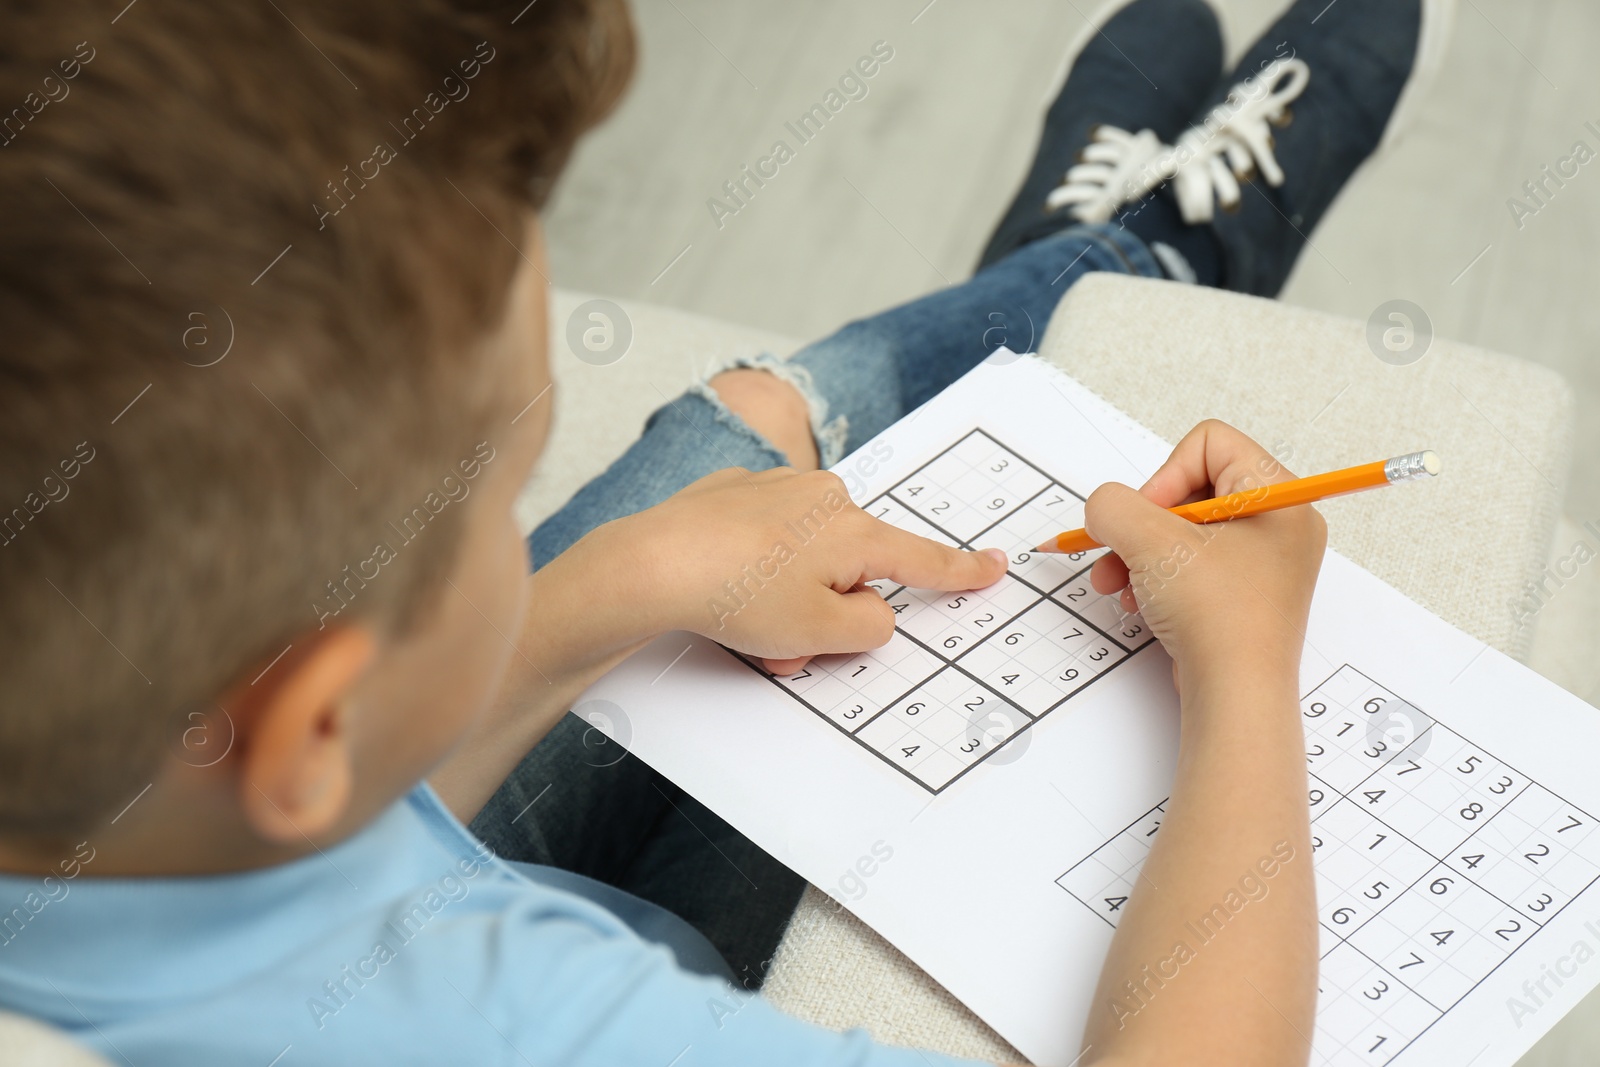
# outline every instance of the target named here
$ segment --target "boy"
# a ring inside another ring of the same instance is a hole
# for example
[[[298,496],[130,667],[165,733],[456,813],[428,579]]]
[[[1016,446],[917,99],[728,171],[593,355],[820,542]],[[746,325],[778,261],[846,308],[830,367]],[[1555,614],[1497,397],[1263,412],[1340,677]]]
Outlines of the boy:
[[[138,5],[115,16],[73,1],[10,15],[4,90],[23,105],[6,121],[0,176],[11,209],[1,487],[17,503],[0,538],[6,693],[0,741],[0,1006],[47,1020],[128,1063],[938,1063],[942,1058],[807,1027],[750,998],[719,1014],[737,960],[775,942],[773,898],[748,922],[687,924],[660,901],[710,914],[729,903],[659,810],[670,807],[709,843],[756,853],[630,760],[618,765],[616,801],[567,786],[506,810],[535,775],[571,758],[571,728],[536,748],[587,684],[659,632],[708,628],[707,596],[840,482],[816,471],[993,348],[951,327],[1001,299],[1043,322],[1065,284],[1089,268],[1181,273],[1261,291],[1281,282],[1298,244],[1249,205],[1204,227],[1154,185],[1224,187],[1214,163],[1235,146],[1269,175],[1273,81],[1229,111],[1189,156],[1116,153],[1067,181],[1064,206],[1124,214],[1127,226],[1078,227],[1067,209],[1040,216],[1032,185],[1060,182],[1064,159],[1105,140],[1092,124],[1151,130],[1163,148],[1227,93],[1215,20],[1193,0],[1140,0],[1121,9],[1102,35],[1188,102],[1085,91],[1126,80],[1104,47],[1086,49],[1048,121],[1035,169],[973,283],[849,328],[789,362],[732,369],[663,410],[637,447],[533,535],[534,576],[509,510],[548,432],[544,259],[536,212],[576,138],[617,98],[632,56],[625,13],[607,0],[547,0],[517,12],[435,0],[397,17],[378,3],[207,10]],[[1276,469],[1238,432],[1210,422],[1190,433],[1141,491],[1106,485],[1090,499],[1087,522],[1117,552],[1096,566],[1095,585],[1139,609],[1172,655],[1186,722],[1172,810],[1107,960],[1083,1062],[1304,1062],[1315,996],[1315,931],[1295,671],[1324,531],[1311,509],[1241,521],[1204,534],[1160,509]],[[781,670],[887,641],[893,618],[866,580],[962,590],[998,580],[1004,555],[956,552],[847,510],[716,638]],[[1299,6],[1280,25],[1312,68],[1367,65],[1365,121],[1277,146],[1288,179],[1262,196],[1309,226],[1377,139],[1408,76],[1420,24],[1413,5],[1345,0],[1313,31]],[[1170,949],[1182,917],[1200,912],[1270,854],[1282,862],[1270,894],[1133,1020],[1104,1008]],[[502,852],[628,871],[649,894],[497,857],[457,822],[473,817]],[[1346,97],[1302,85],[1300,126],[1338,116]],[[1155,593],[1147,578],[1180,550],[1189,561]],[[1357,49],[1379,18],[1399,41]]]

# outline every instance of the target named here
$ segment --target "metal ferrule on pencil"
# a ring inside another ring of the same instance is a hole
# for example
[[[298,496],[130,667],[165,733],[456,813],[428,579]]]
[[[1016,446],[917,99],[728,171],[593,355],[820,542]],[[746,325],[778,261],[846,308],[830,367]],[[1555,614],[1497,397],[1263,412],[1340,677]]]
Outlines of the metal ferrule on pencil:
[[[1391,458],[1384,463],[1384,473],[1388,482],[1393,483],[1424,477],[1436,476],[1441,468],[1441,461],[1432,449]]]

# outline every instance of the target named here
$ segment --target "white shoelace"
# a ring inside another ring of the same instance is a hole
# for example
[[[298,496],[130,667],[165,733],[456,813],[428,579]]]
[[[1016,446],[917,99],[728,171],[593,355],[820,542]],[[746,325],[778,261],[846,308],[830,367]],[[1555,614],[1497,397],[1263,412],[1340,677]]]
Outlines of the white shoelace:
[[[1274,188],[1284,182],[1284,174],[1274,155],[1271,127],[1286,125],[1290,117],[1289,104],[1304,92],[1311,74],[1305,61],[1292,57],[1273,61],[1254,76],[1236,85],[1201,123],[1183,132],[1173,146],[1164,145],[1151,129],[1133,133],[1110,126],[1096,127],[1078,163],[1067,172],[1061,185],[1046,198],[1047,211],[1067,207],[1082,223],[1108,222],[1121,206],[1137,201],[1166,181],[1171,181],[1182,216],[1190,225],[1211,220],[1216,202],[1228,210],[1239,205],[1241,184],[1258,173]]]

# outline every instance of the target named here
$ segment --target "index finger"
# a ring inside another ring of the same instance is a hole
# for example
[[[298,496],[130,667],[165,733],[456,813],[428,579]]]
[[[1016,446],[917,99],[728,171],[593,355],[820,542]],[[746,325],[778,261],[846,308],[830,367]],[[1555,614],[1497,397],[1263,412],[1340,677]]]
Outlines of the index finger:
[[[857,580],[863,582],[884,578],[908,587],[945,590],[963,590],[984,588],[998,581],[1007,571],[1007,555],[999,549],[966,551],[925,538],[867,515],[868,524],[861,553],[861,574]]]
[[[1217,420],[1206,420],[1193,428],[1177,445],[1169,457],[1140,489],[1142,495],[1164,508],[1293,479],[1294,475],[1264,448],[1240,430]]]

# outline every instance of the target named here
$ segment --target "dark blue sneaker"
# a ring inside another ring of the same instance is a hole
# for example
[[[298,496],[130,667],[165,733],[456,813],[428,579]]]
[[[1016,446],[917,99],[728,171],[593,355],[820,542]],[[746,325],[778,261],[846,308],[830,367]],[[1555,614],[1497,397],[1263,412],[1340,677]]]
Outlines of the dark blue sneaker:
[[[1397,131],[1396,111],[1404,96],[1407,110],[1430,78],[1443,52],[1453,14],[1454,0],[1299,0],[1244,55],[1234,73],[1213,89],[1192,129],[1178,138],[1194,145],[1219,136],[1228,148],[1208,161],[1212,178],[1226,168],[1244,184],[1234,189],[1225,173],[1214,187],[1223,210],[1210,221],[1223,250],[1225,287],[1238,291],[1273,297],[1280,291],[1308,237],[1356,169]],[[1263,125],[1260,115],[1252,122],[1206,122],[1250,81],[1263,82],[1272,77],[1267,89],[1290,98]],[[1182,171],[1173,184],[1186,219],[1194,222],[1192,202],[1206,181],[1191,164],[1191,202],[1185,200]],[[1303,64],[1309,76],[1298,89],[1293,83],[1296,64]]]
[[[1047,203],[1070,169],[1087,165],[1093,170],[1105,164],[1096,158],[1097,126],[1127,132],[1134,151],[1143,153],[1171,142],[1188,125],[1217,82],[1225,56],[1221,28],[1213,8],[1204,0],[1133,0],[1114,12],[1088,41],[1075,60],[1064,87],[1048,111],[1035,156],[1020,189],[982,253],[979,270],[1021,246],[1085,220],[1081,204],[1070,202]],[[1118,158],[1125,161],[1135,158],[1124,152]]]

